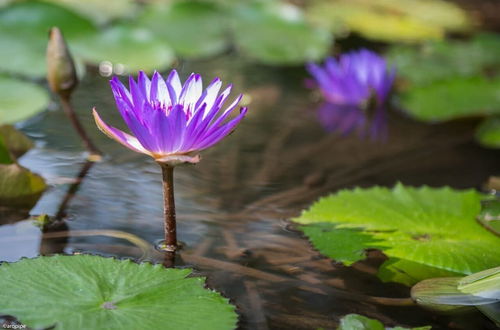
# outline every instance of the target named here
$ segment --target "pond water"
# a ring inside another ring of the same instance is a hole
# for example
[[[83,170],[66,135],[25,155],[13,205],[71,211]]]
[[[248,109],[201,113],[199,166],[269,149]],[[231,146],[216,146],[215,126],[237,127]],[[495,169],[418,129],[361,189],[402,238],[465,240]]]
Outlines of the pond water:
[[[301,69],[274,68],[247,63],[235,57],[229,56],[206,61],[178,63],[177,68],[183,78],[193,71],[201,73],[207,84],[215,75],[233,83],[238,92],[244,92],[250,110],[247,117],[233,134],[215,147],[202,153],[202,160],[197,166],[176,167],[175,180],[179,239],[185,244],[175,264],[180,267],[194,267],[197,273],[208,277],[208,285],[231,299],[240,313],[240,329],[334,329],[340,317],[348,313],[357,313],[376,318],[391,326],[399,325],[414,326],[432,325],[434,329],[493,329],[494,325],[478,312],[461,315],[440,315],[415,307],[389,306],[374,303],[368,296],[409,298],[409,288],[395,284],[383,284],[374,274],[385,257],[373,250],[369,258],[350,267],[335,264],[315,251],[308,242],[288,221],[319,197],[343,188],[378,185],[393,186],[398,180],[408,185],[452,186],[458,188],[479,188],[500,166],[498,154],[480,147],[472,141],[476,121],[458,121],[446,124],[427,125],[415,122],[394,110],[389,117],[389,139],[384,142],[375,142],[354,136],[340,137],[324,132],[317,120],[318,97],[304,87],[305,72]],[[20,163],[48,180],[50,187],[29,214],[65,214],[70,237],[40,237],[39,230],[22,220],[28,218],[28,211],[5,212],[0,219],[0,240],[5,241],[0,250],[0,261],[12,261],[21,256],[35,257],[39,252],[96,253],[101,255],[140,258],[141,248],[104,230],[117,230],[132,234],[150,243],[162,238],[162,202],[160,169],[152,160],[122,147],[98,131],[91,117],[91,108],[96,106],[104,120],[123,129],[123,123],[114,105],[108,79],[91,72],[86,75],[74,96],[75,108],[91,137],[106,155],[103,161],[86,167],[82,144],[56,102],[50,110],[22,125],[20,129],[37,142],[37,146],[20,159]],[[61,205],[81,170],[88,172],[62,210]],[[161,252],[147,256],[151,261],[162,262]]]

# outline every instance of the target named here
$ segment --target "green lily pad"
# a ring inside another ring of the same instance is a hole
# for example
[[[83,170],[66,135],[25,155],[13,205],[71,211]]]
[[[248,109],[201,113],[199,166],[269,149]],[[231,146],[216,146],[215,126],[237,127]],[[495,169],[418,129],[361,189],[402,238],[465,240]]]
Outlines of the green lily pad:
[[[436,278],[424,280],[412,287],[411,294],[412,298],[420,305],[428,307],[433,309],[446,311],[460,308],[464,306],[475,306],[487,316],[499,325],[500,323],[500,267],[489,269],[462,278],[458,277]]]
[[[500,117],[492,117],[487,119],[481,124],[476,132],[475,139],[482,145],[489,148],[496,148],[496,149],[500,148]]]
[[[10,153],[4,140],[3,136],[0,136],[0,164],[11,164],[13,163],[13,159]]]
[[[217,4],[208,2],[197,1],[181,2],[177,1],[172,3],[155,3],[149,6],[139,18],[139,24],[150,29],[164,40],[180,55],[191,58],[193,57],[210,56],[219,53],[228,48],[229,45],[227,17],[224,11]]]
[[[485,298],[491,298],[496,299],[500,301],[500,266],[495,268],[489,269],[465,277],[461,279],[458,283],[458,289],[463,292],[471,295],[478,296]]]
[[[394,258],[390,258],[381,265],[378,271],[377,276],[384,282],[395,282],[404,284],[410,286],[420,281],[430,278],[460,276],[461,274],[457,272],[453,272],[446,270],[403,259]]]
[[[46,40],[49,29],[54,26],[59,27],[64,33],[67,38],[74,38],[84,36],[95,32],[96,28],[90,21],[75,13],[62,7],[47,2],[37,1],[17,1],[0,10],[0,23],[2,27],[9,28],[11,31],[37,37]]]
[[[0,138],[2,138],[9,151],[17,158],[20,157],[34,146],[34,143],[25,135],[21,132],[17,130],[11,125],[0,125]]]
[[[482,116],[494,114],[500,114],[500,78],[489,80],[483,77],[474,77],[470,78],[459,78],[448,80],[435,82],[421,87],[416,87],[401,95],[401,100],[402,108],[408,112],[412,117],[423,121],[438,122],[465,117]]]
[[[33,207],[36,202],[46,188],[46,185],[43,178],[16,163],[12,163],[10,164],[0,164],[0,205],[4,206],[29,208]]]
[[[81,38],[98,33],[90,21],[64,8],[48,3],[36,1],[25,1],[23,2],[15,2],[4,8],[0,9],[0,50],[0,71],[32,77],[42,77],[46,75],[46,58],[45,58],[49,29],[54,26],[58,26],[63,32],[70,45]],[[76,58],[76,63],[79,73],[83,74],[84,68]]]
[[[391,48],[387,55],[388,61],[397,67],[399,77],[403,78],[412,85],[422,85],[430,83],[434,81],[449,79],[455,77],[471,77],[481,75],[486,72],[491,73],[493,71],[500,69],[500,64],[498,60],[500,56],[500,36],[493,34],[487,34],[483,33],[468,41],[447,40],[439,42],[427,43],[419,47],[403,46],[395,46]]]
[[[12,78],[4,77],[0,76],[0,124],[14,123],[26,119],[47,108],[49,101],[49,97],[46,91],[37,85],[32,83],[27,82]]]
[[[255,3],[243,5],[233,10],[233,31],[236,45],[242,54],[268,64],[299,64],[309,61],[316,61],[326,56],[332,44],[331,34],[326,30],[309,25],[302,16],[298,9],[290,5],[273,5]]]
[[[419,327],[410,329],[401,327],[387,328],[378,320],[369,318],[358,314],[348,314],[340,319],[340,324],[337,330],[399,330],[429,330],[432,328],[429,326]]]
[[[310,20],[329,28],[333,32],[337,34],[345,34],[352,31],[360,34],[367,38],[372,39],[391,42],[417,42],[425,40],[441,40],[447,31],[462,31],[470,28],[470,23],[466,13],[454,4],[439,0],[339,0],[333,1],[317,0],[308,8],[307,13]]]
[[[0,265],[0,280],[2,287],[0,294],[0,313],[14,316],[21,322],[32,328],[44,328],[56,325],[55,329],[138,329],[142,328],[155,329],[235,329],[237,316],[232,305],[218,293],[204,288],[204,278],[187,276],[191,273],[191,269],[167,269],[160,265],[154,265],[147,263],[137,264],[129,260],[119,260],[88,255],[67,256],[57,255],[50,257],[41,257],[34,259],[25,259],[18,262]]]
[[[111,63],[114,67],[115,73],[120,74],[142,70],[149,72],[156,70],[160,71],[169,67],[172,63],[174,59],[173,54],[170,48],[150,31],[146,29],[124,25],[114,25],[99,34],[88,37],[87,39],[74,45],[74,49],[77,54],[86,61],[95,64],[99,64],[106,61]]]
[[[292,221],[304,225],[332,224],[336,227],[330,227],[332,234],[323,231],[319,237],[314,230],[309,232],[313,244],[324,254],[340,262],[350,264],[364,258],[362,253],[355,254],[350,251],[363,250],[369,248],[381,249],[393,262],[393,267],[397,266],[399,271],[408,274],[404,281],[398,276],[391,277],[386,274],[384,279],[410,284],[415,283],[423,273],[432,274],[441,271],[463,274],[468,274],[496,266],[500,263],[500,239],[476,222],[475,217],[480,212],[482,195],[472,190],[458,191],[448,188],[431,188],[426,186],[419,188],[406,187],[399,183],[392,189],[377,187],[366,189],[343,190],[337,193],[321,199]],[[328,248],[331,236],[338,229],[356,229],[347,232],[349,236],[362,235],[356,239],[352,238],[346,252]],[[429,268],[435,268],[434,272],[429,272]]]
[[[104,1],[100,0],[87,0],[83,1],[79,0],[43,0],[45,1],[54,3],[78,13],[83,16],[84,16],[98,24],[103,24],[115,19],[120,18],[131,17],[138,8],[137,4],[132,0],[108,0]]]

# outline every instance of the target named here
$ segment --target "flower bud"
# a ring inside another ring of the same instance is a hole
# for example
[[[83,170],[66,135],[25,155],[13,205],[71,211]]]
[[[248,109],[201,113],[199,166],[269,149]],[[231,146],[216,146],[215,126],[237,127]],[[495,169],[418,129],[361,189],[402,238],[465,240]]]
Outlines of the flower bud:
[[[72,91],[76,86],[78,82],[74,62],[63,36],[59,28],[55,27],[50,29],[47,51],[47,79],[50,87],[53,92],[58,94],[63,97],[68,97]]]

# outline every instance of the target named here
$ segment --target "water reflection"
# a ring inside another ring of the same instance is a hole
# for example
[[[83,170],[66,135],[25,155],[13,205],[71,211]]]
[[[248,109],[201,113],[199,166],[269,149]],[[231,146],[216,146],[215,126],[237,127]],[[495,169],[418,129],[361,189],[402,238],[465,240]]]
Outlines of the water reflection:
[[[341,138],[324,132],[309,109],[314,108],[310,93],[301,87],[304,71],[261,67],[226,58],[210,61],[181,63],[178,69],[184,77],[192,71],[232,81],[243,90],[252,90],[252,110],[238,132],[201,156],[205,159],[198,165],[178,168],[175,179],[179,238],[185,244],[175,261],[176,265],[194,267],[198,274],[208,276],[209,285],[232,299],[242,314],[241,328],[334,328],[339,316],[358,311],[387,323],[418,326],[424,324],[447,328],[450,321],[460,322],[470,329],[484,326],[482,315],[467,322],[452,316],[435,316],[418,308],[382,307],[372,302],[347,300],[337,289],[377,296],[409,297],[408,288],[399,285],[382,283],[373,275],[384,258],[376,254],[352,267],[341,267],[322,257],[295,231],[283,230],[283,221],[298,214],[303,207],[329,192],[356,185],[366,186],[375,184],[392,185],[399,180],[407,184],[451,185],[459,188],[477,186],[500,167],[500,161],[496,152],[480,149],[471,140],[475,123],[465,121],[436,126],[417,124],[397,115],[386,118],[392,133],[383,147],[376,147],[373,142],[352,136]],[[96,75],[88,75],[74,97],[82,124],[106,155],[103,161],[92,166],[71,199],[66,204],[66,219],[70,232],[116,230],[131,234],[151,244],[162,237],[162,201],[160,168],[146,157],[129,151],[110,140],[95,129],[90,110],[94,105],[106,112],[111,124],[123,128],[119,114],[115,111],[107,80]],[[78,137],[73,133],[61,111],[51,111],[22,129],[39,143],[21,159],[21,164],[49,179],[50,188],[30,213],[57,215],[68,191],[85,163]],[[79,251],[140,259],[143,253],[139,246],[112,235],[90,235],[72,236],[58,247],[68,253]],[[9,232],[0,233],[0,242],[7,237],[21,237],[11,228]],[[152,252],[150,259],[163,263],[164,255]],[[2,261],[6,248],[3,244],[0,252]]]

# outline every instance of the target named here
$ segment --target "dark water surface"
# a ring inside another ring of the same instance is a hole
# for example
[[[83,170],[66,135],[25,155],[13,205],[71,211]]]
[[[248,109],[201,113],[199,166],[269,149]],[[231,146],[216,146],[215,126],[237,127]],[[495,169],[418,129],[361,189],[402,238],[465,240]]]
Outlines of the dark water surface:
[[[177,266],[189,266],[208,277],[208,284],[231,299],[240,313],[240,327],[246,329],[335,329],[340,317],[348,313],[358,313],[379,319],[390,326],[400,325],[413,326],[433,325],[437,329],[493,329],[494,325],[477,312],[466,315],[437,315],[415,307],[384,306],[369,302],[361,295],[404,298],[409,296],[409,289],[401,285],[381,283],[374,275],[384,256],[371,252],[370,258],[349,268],[333,263],[313,250],[305,239],[286,222],[319,197],[342,188],[377,185],[393,186],[398,180],[409,185],[451,186],[458,188],[480,188],[490,175],[498,174],[500,160],[496,152],[480,148],[472,140],[475,121],[459,121],[447,124],[429,125],[414,122],[398,112],[391,113],[389,139],[385,144],[362,140],[354,136],[343,138],[324,133],[316,118],[315,109],[319,104],[315,95],[303,87],[303,70],[280,69],[252,65],[230,57],[210,61],[181,63],[177,69],[184,78],[192,71],[202,73],[206,85],[215,75],[235,85],[235,92],[245,92],[250,111],[235,133],[213,148],[203,152],[201,164],[176,168],[175,178],[179,239],[186,244],[177,261]],[[74,98],[79,116],[93,139],[106,154],[105,160],[92,166],[65,211],[70,231],[93,230],[118,230],[135,235],[150,243],[162,238],[162,201],[160,168],[147,157],[124,148],[98,131],[91,117],[91,108],[95,105],[106,122],[123,128],[124,124],[115,108],[108,80],[96,74],[87,74]],[[20,163],[46,178],[50,187],[30,213],[56,215],[67,191],[86,161],[81,143],[58,105],[54,104],[52,109],[24,124],[21,129],[37,142],[37,147],[21,158]],[[32,257],[42,252],[85,252],[139,258],[142,251],[136,246],[118,237],[89,235],[65,238],[41,238],[38,229],[21,220],[27,218],[27,211],[2,214],[0,230],[0,261],[12,261],[22,256]],[[161,255],[157,252],[148,259],[161,262]],[[359,295],[353,299],[346,297],[345,290]]]

